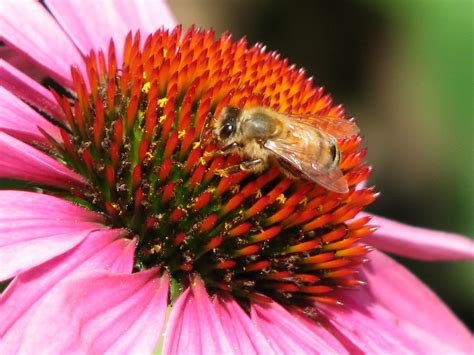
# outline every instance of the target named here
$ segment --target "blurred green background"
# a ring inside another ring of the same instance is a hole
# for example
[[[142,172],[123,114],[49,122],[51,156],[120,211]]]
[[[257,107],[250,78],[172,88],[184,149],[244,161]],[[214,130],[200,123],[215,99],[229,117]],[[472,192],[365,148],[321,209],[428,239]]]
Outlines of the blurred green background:
[[[474,1],[465,0],[306,1],[252,0],[168,0],[178,20],[186,27],[192,24],[206,28],[213,27],[218,34],[229,30],[236,38],[247,36],[250,43],[262,42],[271,50],[277,50],[291,62],[306,68],[309,76],[314,76],[316,85],[324,85],[338,103],[344,103],[348,114],[356,117],[369,150],[368,161],[375,168],[369,183],[375,184],[382,195],[369,211],[411,224],[474,236],[474,132],[473,109],[474,87],[473,63]],[[422,263],[399,259],[434,289],[472,329],[474,325],[473,303],[474,297],[474,269],[472,263]]]

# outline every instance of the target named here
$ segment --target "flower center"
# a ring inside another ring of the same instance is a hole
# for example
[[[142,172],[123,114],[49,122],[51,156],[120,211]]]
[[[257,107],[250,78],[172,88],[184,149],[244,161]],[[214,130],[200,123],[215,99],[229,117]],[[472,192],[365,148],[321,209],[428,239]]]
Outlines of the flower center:
[[[258,174],[242,171],[223,176],[216,173],[220,169],[237,164],[243,159],[239,155],[205,154],[219,148],[213,140],[199,141],[206,123],[229,105],[240,108],[265,107],[284,113],[343,117],[341,106],[331,106],[331,99],[319,88],[314,88],[302,70],[296,70],[274,52],[267,53],[260,44],[248,48],[245,40],[233,42],[227,33],[215,41],[213,32],[191,29],[183,35],[178,26],[172,31],[158,30],[141,45],[140,34],[127,36],[119,66],[113,41],[106,54],[92,52],[85,62],[87,81],[76,67],[71,69],[76,96],[72,99],[55,94],[65,113],[69,125],[62,130],[62,142],[54,142],[55,156],[90,182],[89,187],[81,191],[71,191],[74,201],[108,216],[112,226],[129,229],[131,238],[137,236],[136,271],[159,266],[180,283],[185,282],[189,273],[199,273],[209,291],[226,290],[238,297],[255,297],[260,294],[287,302],[312,299],[322,302],[336,302],[329,293],[336,287],[358,286],[353,266],[362,262],[369,249],[358,240],[372,231],[367,218],[353,219],[361,209],[377,197],[373,190],[356,187],[369,176],[370,170],[363,162],[365,150],[359,148],[362,140],[357,136],[337,142],[341,157],[340,166],[350,190],[342,194],[327,190],[312,181],[287,178],[278,166],[272,166]]]

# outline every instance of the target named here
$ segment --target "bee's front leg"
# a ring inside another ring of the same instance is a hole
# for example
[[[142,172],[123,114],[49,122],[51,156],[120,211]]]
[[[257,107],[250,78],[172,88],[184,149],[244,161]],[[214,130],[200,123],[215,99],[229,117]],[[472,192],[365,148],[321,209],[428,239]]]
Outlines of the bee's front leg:
[[[240,147],[239,143],[235,142],[232,143],[218,150],[207,152],[204,153],[204,156],[207,157],[212,157],[218,155],[226,155],[230,153],[234,150]]]
[[[250,171],[254,169],[256,167],[262,164],[263,164],[263,160],[259,158],[258,159],[247,161],[245,161],[237,165],[230,166],[226,168],[222,169],[216,169],[215,174],[220,176],[222,177],[226,177],[230,174],[235,173],[241,171]]]

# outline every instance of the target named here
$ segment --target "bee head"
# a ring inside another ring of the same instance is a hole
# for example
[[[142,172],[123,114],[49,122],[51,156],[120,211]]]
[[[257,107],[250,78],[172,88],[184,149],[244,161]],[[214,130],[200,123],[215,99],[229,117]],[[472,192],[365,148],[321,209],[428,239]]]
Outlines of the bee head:
[[[237,118],[241,111],[237,107],[228,106],[223,109],[219,117],[217,126],[214,132],[214,137],[221,141],[225,141],[232,137],[235,133],[237,129]]]

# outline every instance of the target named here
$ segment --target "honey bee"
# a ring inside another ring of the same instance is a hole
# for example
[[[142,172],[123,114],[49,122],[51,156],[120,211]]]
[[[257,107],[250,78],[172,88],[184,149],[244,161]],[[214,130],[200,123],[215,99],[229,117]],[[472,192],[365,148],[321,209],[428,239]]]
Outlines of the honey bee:
[[[272,164],[278,165],[283,173],[290,178],[298,179],[302,178],[317,183],[325,188],[338,193],[348,193],[348,185],[339,167],[341,156],[337,140],[358,134],[359,130],[354,122],[340,118],[305,115],[295,116],[280,113],[264,107],[256,107],[248,109],[240,109],[230,106],[226,106],[217,118],[212,129],[212,137],[222,148],[211,153],[212,155],[237,153],[246,159],[238,165],[227,167],[216,172],[222,176],[239,171],[260,172]]]

